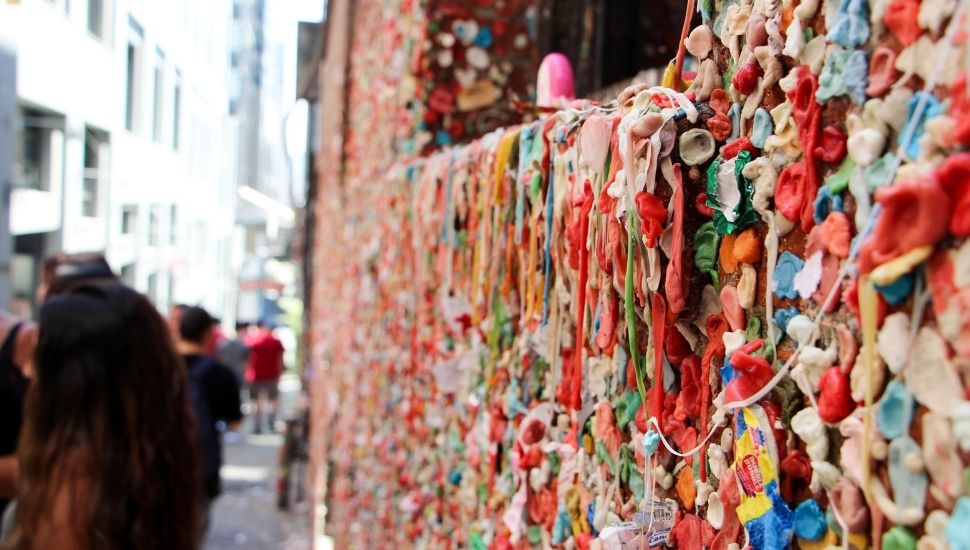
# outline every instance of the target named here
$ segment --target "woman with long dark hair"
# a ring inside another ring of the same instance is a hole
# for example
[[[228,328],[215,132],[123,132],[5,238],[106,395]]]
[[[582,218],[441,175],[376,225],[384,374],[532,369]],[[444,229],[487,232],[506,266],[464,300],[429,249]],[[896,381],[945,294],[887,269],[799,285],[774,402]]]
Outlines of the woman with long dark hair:
[[[185,369],[175,350],[167,325],[146,298],[118,282],[83,285],[62,295],[51,297],[41,309],[33,382],[28,392],[18,453],[20,468],[18,507],[12,532],[2,545],[4,549],[193,549],[199,547],[201,532],[199,515],[202,492],[198,445],[188,399],[189,388]]]

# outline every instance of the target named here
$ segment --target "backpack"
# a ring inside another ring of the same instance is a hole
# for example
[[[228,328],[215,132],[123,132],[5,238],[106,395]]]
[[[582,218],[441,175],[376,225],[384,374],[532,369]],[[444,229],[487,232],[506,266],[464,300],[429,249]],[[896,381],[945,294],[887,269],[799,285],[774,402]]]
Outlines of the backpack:
[[[202,460],[205,488],[210,497],[214,497],[218,493],[219,479],[219,472],[221,464],[221,443],[204,384],[204,379],[214,364],[212,359],[203,357],[196,359],[188,364],[189,386],[189,398],[191,407],[197,422]]]

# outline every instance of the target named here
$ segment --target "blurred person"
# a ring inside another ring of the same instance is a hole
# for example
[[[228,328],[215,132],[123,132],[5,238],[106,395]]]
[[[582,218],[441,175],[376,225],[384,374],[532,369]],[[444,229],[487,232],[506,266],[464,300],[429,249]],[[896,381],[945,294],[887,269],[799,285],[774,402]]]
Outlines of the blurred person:
[[[23,405],[28,386],[31,364],[37,341],[37,326],[29,321],[25,321],[10,313],[0,310],[0,390],[0,517],[17,491],[18,465],[15,453],[21,429],[23,414]]]
[[[213,358],[218,360],[218,351],[223,342],[227,341],[227,335],[222,331],[221,319],[215,317],[211,317],[212,329],[212,336],[209,343],[208,351],[208,355]]]
[[[213,319],[207,311],[200,307],[193,306],[184,308],[180,315],[178,349],[186,366],[192,390],[192,405],[197,417],[202,437],[203,465],[203,483],[208,506],[221,493],[221,484],[219,472],[222,463],[222,433],[227,429],[235,429],[242,418],[240,399],[240,387],[231,370],[215,360],[208,354],[213,336]]]
[[[23,428],[18,449],[20,467],[19,494],[11,532],[0,545],[3,550],[40,549],[199,549],[202,533],[200,512],[203,496],[197,435],[189,401],[191,386],[163,319],[146,297],[117,282],[82,283],[63,294],[50,296],[41,310],[33,379],[27,396]]]
[[[275,419],[278,400],[278,383],[283,370],[283,360],[284,348],[281,342],[273,333],[273,325],[269,322],[261,320],[256,323],[256,329],[246,334],[245,343],[250,348],[250,357],[246,373],[246,379],[250,389],[250,399],[255,405],[254,426],[254,433],[258,434],[262,432],[262,422],[264,407],[264,397],[268,421],[268,429],[272,432],[275,428]]]
[[[245,343],[245,338],[250,325],[248,322],[237,322],[235,325],[235,335],[232,339],[226,338],[219,344],[217,354],[217,359],[223,364],[231,368],[236,376],[240,384],[243,384],[245,380],[245,373],[250,353],[250,349]]]
[[[11,499],[15,496],[18,474],[18,459],[14,453],[23,420],[23,410],[30,374],[30,367],[37,341],[37,326],[30,322],[22,322],[10,314],[0,311],[0,334],[4,340],[0,350],[0,518]],[[64,293],[77,286],[88,282],[114,280],[115,276],[103,255],[95,253],[72,254],[61,254],[48,258],[42,266],[40,283],[37,290],[38,304],[53,296]]]
[[[40,281],[36,293],[38,303],[42,303],[50,296],[67,292],[74,286],[95,280],[118,280],[104,256],[99,253],[79,253],[77,254],[59,254],[46,259],[42,267]]]
[[[171,305],[167,319],[168,326],[175,341],[179,342],[179,327],[182,314],[188,307],[186,304],[176,304]]]

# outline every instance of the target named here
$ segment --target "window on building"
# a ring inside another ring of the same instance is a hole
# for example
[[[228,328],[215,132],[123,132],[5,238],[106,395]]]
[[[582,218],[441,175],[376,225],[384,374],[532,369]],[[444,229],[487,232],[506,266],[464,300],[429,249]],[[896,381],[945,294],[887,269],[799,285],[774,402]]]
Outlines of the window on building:
[[[145,293],[149,300],[155,303],[157,299],[158,287],[158,273],[151,273],[147,279],[146,291]]]
[[[176,70],[176,78],[173,96],[173,109],[172,132],[172,148],[177,151],[179,149],[180,131],[181,127],[180,123],[181,115],[181,93],[182,85],[179,73]]]
[[[104,38],[104,15],[105,9],[104,0],[87,0],[87,27],[89,32],[100,39]]]
[[[159,219],[158,206],[151,206],[149,209],[149,221],[148,246],[157,246],[159,242],[159,227],[160,223]]]
[[[173,245],[176,244],[177,235],[178,229],[178,209],[177,205],[170,205],[169,220],[169,243]]]
[[[82,216],[89,217],[99,217],[102,213],[102,198],[106,182],[104,176],[106,172],[109,150],[109,142],[107,133],[93,128],[88,127],[85,132],[84,165],[82,196]]]
[[[127,205],[122,208],[121,219],[121,233],[124,235],[132,235],[136,233],[137,229],[137,225],[138,209],[136,205]]]
[[[161,142],[163,134],[164,112],[164,58],[159,51],[158,61],[155,67],[154,74],[153,107],[153,127],[152,136],[155,142]]]
[[[127,57],[126,64],[127,68],[126,81],[126,129],[131,132],[137,132],[141,130],[141,96],[142,66],[143,56],[142,47],[144,32],[140,24],[133,18],[129,16],[129,36],[127,48]]]
[[[49,112],[33,109],[23,109],[18,120],[19,135],[14,144],[13,187],[27,188],[45,191],[51,190],[53,180],[59,176],[63,151],[64,117]]]
[[[120,277],[123,283],[131,287],[134,287],[135,281],[135,264],[128,264],[121,267],[120,273]]]
[[[139,119],[138,112],[140,107],[139,94],[140,88],[139,84],[140,74],[140,47],[133,42],[129,42],[127,48],[126,101],[126,130],[133,132],[137,131],[139,123]]]

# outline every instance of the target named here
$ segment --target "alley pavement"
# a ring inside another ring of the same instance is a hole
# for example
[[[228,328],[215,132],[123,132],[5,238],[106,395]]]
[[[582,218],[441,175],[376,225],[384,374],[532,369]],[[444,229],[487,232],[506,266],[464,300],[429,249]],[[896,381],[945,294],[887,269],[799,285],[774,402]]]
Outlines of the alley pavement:
[[[213,506],[210,526],[205,545],[205,550],[261,550],[265,549],[306,550],[311,549],[308,508],[305,503],[296,505],[288,512],[278,511],[276,504],[277,455],[284,438],[277,434],[253,435],[248,420],[242,426],[237,437],[230,434],[225,444],[224,463],[222,470],[223,492]],[[281,401],[286,410],[291,403],[292,381],[284,378],[281,384]]]

